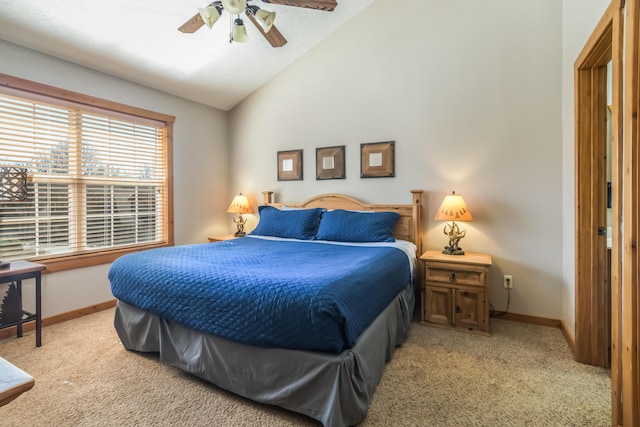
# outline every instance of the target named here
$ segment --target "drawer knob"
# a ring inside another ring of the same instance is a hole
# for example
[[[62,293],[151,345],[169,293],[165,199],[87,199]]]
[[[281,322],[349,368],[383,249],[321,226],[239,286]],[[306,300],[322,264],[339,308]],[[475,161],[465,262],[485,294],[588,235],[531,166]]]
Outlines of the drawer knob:
[[[456,274],[455,273],[451,273],[451,275],[449,279],[449,283],[450,282],[452,283],[457,282]]]

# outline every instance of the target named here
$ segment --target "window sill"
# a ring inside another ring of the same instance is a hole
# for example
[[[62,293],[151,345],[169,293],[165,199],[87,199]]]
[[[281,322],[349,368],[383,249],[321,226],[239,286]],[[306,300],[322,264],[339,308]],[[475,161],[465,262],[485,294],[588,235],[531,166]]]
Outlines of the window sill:
[[[158,243],[156,244],[116,249],[96,253],[92,253],[52,258],[33,258],[28,260],[42,264],[47,266],[43,273],[45,274],[80,268],[106,264],[113,262],[116,259],[126,254],[151,249],[163,247],[173,246],[173,243]]]

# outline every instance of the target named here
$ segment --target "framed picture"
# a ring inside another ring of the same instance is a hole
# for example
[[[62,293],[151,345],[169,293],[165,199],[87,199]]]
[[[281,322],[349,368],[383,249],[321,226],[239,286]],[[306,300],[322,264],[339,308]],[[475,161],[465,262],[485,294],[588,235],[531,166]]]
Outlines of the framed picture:
[[[394,157],[395,141],[388,142],[366,143],[361,144],[361,178],[368,178],[391,177],[395,177],[394,165],[395,161]]]
[[[345,179],[345,147],[343,144],[342,146],[324,147],[316,149],[316,180],[335,179]]]
[[[303,180],[303,149],[298,150],[280,151],[277,152],[278,169],[278,181],[282,181]]]

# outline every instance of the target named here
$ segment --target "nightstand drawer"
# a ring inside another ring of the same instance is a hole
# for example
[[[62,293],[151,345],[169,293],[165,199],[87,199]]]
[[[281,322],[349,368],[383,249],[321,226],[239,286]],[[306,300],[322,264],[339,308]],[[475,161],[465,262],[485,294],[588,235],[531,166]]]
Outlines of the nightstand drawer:
[[[453,269],[449,267],[440,268],[435,266],[429,266],[426,268],[425,281],[430,282],[448,283],[451,284],[476,286],[485,287],[485,271],[460,269]]]

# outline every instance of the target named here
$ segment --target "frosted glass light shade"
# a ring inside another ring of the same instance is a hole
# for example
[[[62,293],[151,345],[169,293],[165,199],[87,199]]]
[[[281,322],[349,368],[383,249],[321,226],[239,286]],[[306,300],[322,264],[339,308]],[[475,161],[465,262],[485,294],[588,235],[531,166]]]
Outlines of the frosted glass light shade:
[[[238,18],[234,22],[232,29],[232,32],[230,36],[231,41],[240,42],[246,42],[249,38],[245,27],[242,19]]]
[[[218,9],[214,6],[210,6],[202,8],[197,8],[200,15],[207,27],[211,29],[212,27],[220,17],[220,13]]]
[[[265,32],[269,32],[274,24],[276,13],[263,10],[264,9],[258,9],[255,13],[255,17],[257,21],[262,27]]]
[[[242,13],[245,9],[247,5],[246,0],[222,0],[222,5],[226,11],[233,15],[238,15]]]

